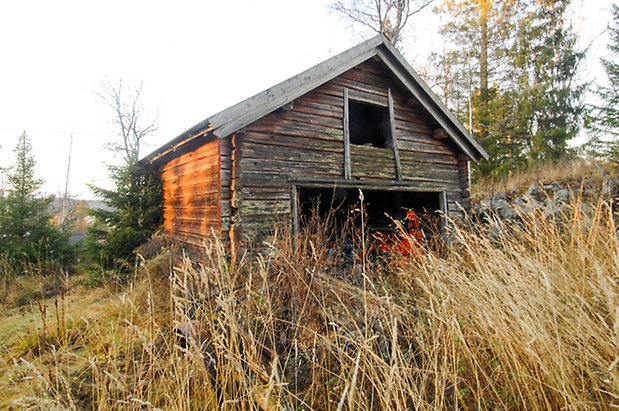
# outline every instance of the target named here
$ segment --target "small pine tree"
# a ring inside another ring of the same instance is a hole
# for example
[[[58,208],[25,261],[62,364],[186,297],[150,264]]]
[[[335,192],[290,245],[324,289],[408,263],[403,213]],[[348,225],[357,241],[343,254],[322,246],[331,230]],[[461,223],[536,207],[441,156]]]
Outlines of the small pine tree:
[[[14,165],[6,171],[7,189],[0,199],[0,253],[4,259],[8,259],[19,272],[35,269],[42,272],[53,262],[64,264],[70,263],[74,255],[68,241],[69,234],[53,225],[50,207],[54,197],[48,196],[40,196],[38,192],[42,183],[41,179],[36,178],[34,169],[36,164],[29,138],[25,132],[19,137],[18,143],[14,151],[15,159]]]
[[[613,22],[609,29],[610,41],[608,45],[609,57],[601,60],[608,79],[607,85],[601,85],[596,88],[595,93],[601,101],[601,105],[594,105],[590,107],[590,112],[587,119],[587,128],[594,133],[587,148],[591,155],[619,162],[619,43],[619,5],[615,4],[612,7]]]

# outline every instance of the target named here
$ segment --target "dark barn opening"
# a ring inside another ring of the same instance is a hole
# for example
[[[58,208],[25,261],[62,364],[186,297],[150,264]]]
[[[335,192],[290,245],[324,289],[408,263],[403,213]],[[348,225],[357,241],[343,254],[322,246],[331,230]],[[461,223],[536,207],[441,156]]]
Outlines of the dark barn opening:
[[[391,141],[389,115],[388,108],[351,101],[349,101],[349,116],[350,138],[350,144],[363,145],[381,148],[389,147],[389,141]]]
[[[413,210],[422,220],[424,230],[429,234],[439,228],[440,216],[438,212],[441,208],[440,193],[436,192],[369,190],[363,189],[363,204],[366,215],[365,225],[370,230],[386,232],[396,229],[393,220],[404,221],[406,210]],[[346,219],[354,215],[353,210],[360,208],[359,188],[313,188],[299,187],[299,210],[301,224],[308,221],[311,213],[315,212],[324,219],[331,211],[336,229],[344,228]],[[357,210],[356,215],[360,215]]]

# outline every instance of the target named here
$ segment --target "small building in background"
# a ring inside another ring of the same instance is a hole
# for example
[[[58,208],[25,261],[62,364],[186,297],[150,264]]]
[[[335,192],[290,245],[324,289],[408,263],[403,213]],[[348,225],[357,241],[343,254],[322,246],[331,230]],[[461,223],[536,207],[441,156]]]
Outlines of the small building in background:
[[[320,199],[320,207],[355,204],[362,189],[369,225],[379,229],[388,226],[391,218],[401,219],[407,209],[457,218],[469,207],[469,162],[487,158],[487,154],[384,36],[379,35],[198,123],[142,160],[158,169],[163,185],[164,207],[164,230],[172,237],[186,244],[200,246],[213,232],[229,244],[249,244],[272,230],[275,223],[287,222],[297,229],[303,215]]]

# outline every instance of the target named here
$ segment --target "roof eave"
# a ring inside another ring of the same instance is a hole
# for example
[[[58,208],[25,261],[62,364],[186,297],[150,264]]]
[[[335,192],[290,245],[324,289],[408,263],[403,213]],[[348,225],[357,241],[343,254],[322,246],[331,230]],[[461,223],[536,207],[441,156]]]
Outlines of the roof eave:
[[[378,55],[382,60],[398,78],[403,85],[419,100],[422,105],[436,120],[458,146],[462,150],[474,161],[478,163],[481,158],[488,159],[489,155],[477,142],[470,134],[462,124],[451,112],[438,97],[408,63],[401,54],[390,42],[384,41],[382,45],[388,52],[381,50],[378,51]]]

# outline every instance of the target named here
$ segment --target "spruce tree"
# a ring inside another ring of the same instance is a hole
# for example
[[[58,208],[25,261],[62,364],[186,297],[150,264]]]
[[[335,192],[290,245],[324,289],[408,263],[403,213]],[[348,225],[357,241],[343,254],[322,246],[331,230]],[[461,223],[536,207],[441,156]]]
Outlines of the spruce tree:
[[[53,196],[41,196],[39,190],[43,182],[35,176],[36,161],[32,152],[32,146],[25,131],[18,139],[18,143],[14,150],[15,157],[14,163],[5,174],[9,186],[0,200],[0,253],[4,258],[9,260],[18,271],[33,270],[44,270],[53,262],[68,264],[74,256],[68,241],[68,234],[54,225],[52,221],[53,216],[50,207],[53,200]]]
[[[587,147],[590,154],[619,162],[619,5],[613,3],[612,10],[613,21],[609,28],[610,40],[608,47],[609,54],[606,58],[602,58],[602,62],[607,78],[607,84],[596,86],[595,93],[600,100],[600,104],[592,106],[587,120],[587,127],[594,133]]]
[[[450,91],[447,102],[450,107],[456,107],[456,113],[490,155],[489,161],[483,161],[475,168],[478,174],[498,176],[531,163],[558,158],[567,153],[567,142],[577,133],[582,122],[583,106],[581,99],[586,86],[577,80],[577,68],[584,54],[576,48],[577,37],[565,20],[569,1],[545,0],[444,0],[438,11],[446,23],[441,26],[447,45],[443,61],[449,64],[450,70],[441,70],[442,89]]]
[[[122,155],[122,165],[108,165],[109,175],[114,185],[113,190],[91,186],[92,191],[103,200],[108,209],[91,210],[91,214],[95,219],[95,224],[88,230],[87,249],[92,260],[106,269],[116,269],[126,273],[132,267],[136,257],[134,250],[149,239],[159,228],[162,223],[162,191],[161,184],[155,171],[138,161],[143,140],[156,130],[156,120],[144,122],[142,118],[144,112],[141,101],[142,84],[128,93],[121,82],[113,86],[108,80],[99,96],[103,102],[111,108],[115,116],[114,121],[118,127],[120,136],[120,143],[112,143],[107,146],[116,153]]]
[[[582,98],[586,85],[577,81],[577,72],[579,65],[585,54],[576,47],[577,37],[566,23],[565,18],[570,1],[544,0],[535,8],[531,20],[530,58],[528,62],[528,72],[533,81],[527,95],[523,94],[528,100],[530,134],[531,136],[528,157],[533,162],[557,159],[567,154],[567,142],[578,133],[582,123],[584,108]]]
[[[92,259],[106,269],[118,269],[126,271],[132,266],[135,258],[134,250],[149,239],[157,230],[162,222],[162,214],[161,185],[156,174],[148,167],[136,161],[132,161],[121,166],[109,166],[110,175],[115,187],[111,190],[98,187],[91,187],[95,194],[102,198],[108,209],[91,210],[91,214],[95,219],[95,224],[89,230],[88,248]]]

